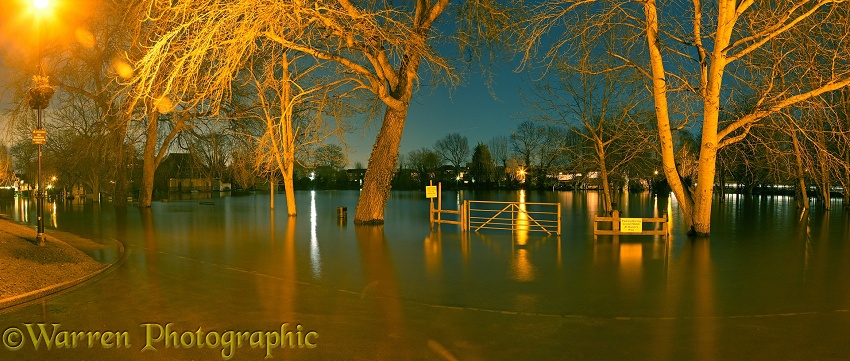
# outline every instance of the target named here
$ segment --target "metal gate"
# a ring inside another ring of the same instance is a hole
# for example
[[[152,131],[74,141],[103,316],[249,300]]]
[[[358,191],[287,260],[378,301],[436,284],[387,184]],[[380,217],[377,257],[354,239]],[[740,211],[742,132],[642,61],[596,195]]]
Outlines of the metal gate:
[[[467,229],[477,231],[484,229],[530,232],[544,232],[548,234],[556,233],[558,235],[562,234],[560,225],[561,211],[560,203],[501,202],[491,201],[476,201],[470,200],[465,202],[465,213]]]

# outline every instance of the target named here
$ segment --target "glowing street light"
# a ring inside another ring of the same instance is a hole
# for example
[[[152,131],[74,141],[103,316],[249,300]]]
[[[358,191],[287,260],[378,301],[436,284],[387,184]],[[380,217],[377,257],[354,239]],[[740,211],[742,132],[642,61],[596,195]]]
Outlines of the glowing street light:
[[[36,46],[37,50],[38,72],[33,78],[33,87],[28,90],[28,102],[31,108],[37,111],[37,124],[32,133],[32,143],[37,145],[37,190],[36,194],[37,208],[37,228],[36,241],[38,245],[44,245],[45,240],[44,227],[44,197],[45,193],[42,187],[42,145],[46,145],[46,130],[42,127],[43,111],[48,105],[55,91],[55,89],[49,85],[48,77],[44,76],[41,64],[41,38],[40,20],[37,24],[38,39]],[[49,4],[49,0],[34,0],[33,5],[38,9],[45,10]]]

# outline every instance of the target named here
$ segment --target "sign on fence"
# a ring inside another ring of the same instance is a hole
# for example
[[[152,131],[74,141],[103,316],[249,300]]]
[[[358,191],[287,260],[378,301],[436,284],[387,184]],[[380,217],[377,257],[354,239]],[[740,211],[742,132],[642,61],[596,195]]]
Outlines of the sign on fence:
[[[643,226],[643,218],[620,218],[620,231],[624,233],[639,233],[643,232],[642,226]]]
[[[437,186],[426,186],[426,198],[436,198],[437,196]]]

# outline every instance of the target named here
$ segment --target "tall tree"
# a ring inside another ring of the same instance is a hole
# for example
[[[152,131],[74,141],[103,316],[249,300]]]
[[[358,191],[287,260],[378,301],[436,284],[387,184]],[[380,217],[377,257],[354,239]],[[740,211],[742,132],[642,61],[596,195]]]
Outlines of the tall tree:
[[[293,2],[258,2],[254,0],[238,0],[222,4],[196,0],[172,4],[150,0],[153,21],[162,31],[155,36],[149,45],[148,56],[139,61],[140,76],[150,80],[136,83],[136,96],[160,97],[166,95],[172,99],[184,99],[186,95],[215,100],[227,95],[230,85],[226,78],[216,76],[217,81],[205,81],[203,90],[196,86],[205,75],[225,73],[229,75],[259,43],[274,42],[284,49],[309,55],[315,59],[331,62],[345,69],[334,73],[350,78],[355,88],[370,91],[386,106],[382,125],[375,142],[355,215],[355,223],[383,223],[383,214],[398,155],[398,149],[409,106],[423,61],[435,73],[450,74],[445,78],[452,82],[451,69],[443,59],[436,56],[431,45],[436,36],[432,27],[448,5],[448,0],[418,1],[413,4],[398,4],[383,2],[354,3],[347,0],[328,0],[309,3]],[[163,61],[170,62],[168,69],[159,67]],[[213,62],[216,66],[200,66]],[[197,42],[187,41],[192,39],[208,41]],[[191,38],[187,34],[201,34]]]
[[[422,186],[428,185],[430,180],[436,177],[436,173],[443,161],[440,155],[434,151],[428,148],[422,148],[422,149],[410,151],[407,156],[408,165],[419,174],[419,179]]]
[[[50,109],[85,104],[89,124],[100,123],[96,126],[107,133],[108,139],[97,139],[86,145],[86,149],[108,158],[92,164],[87,162],[83,165],[92,168],[83,178],[91,180],[108,176],[112,179],[115,205],[126,205],[128,163],[124,153],[132,153],[127,136],[128,125],[126,116],[119,109],[123,98],[119,95],[120,87],[117,81],[120,77],[129,77],[134,69],[121,59],[125,53],[135,51],[132,28],[125,25],[137,22],[137,3],[91,0],[51,3],[53,17],[44,19],[38,32],[21,24],[13,25],[18,28],[13,31],[2,30],[5,36],[23,30],[24,34],[39,34],[41,39],[28,39],[29,44],[40,43],[40,62],[27,61],[31,66],[40,63],[44,71],[49,77],[51,84],[57,88],[57,96]],[[59,133],[48,136],[48,148],[52,139]],[[59,112],[69,113],[70,109],[63,109]],[[27,70],[21,74],[30,74],[33,70]],[[46,117],[45,121],[50,121],[55,117]],[[64,14],[60,18],[55,14]]]
[[[500,161],[503,168],[507,168],[507,162],[510,157],[509,141],[508,137],[504,135],[500,135],[493,138],[487,143],[489,149],[494,159]]]
[[[604,51],[594,55],[589,51],[583,51],[584,56],[575,65],[561,64],[554,66],[550,81],[535,84],[529,103],[534,110],[533,116],[535,120],[562,125],[582,141],[577,144],[561,148],[564,153],[573,153],[588,157],[587,162],[590,166],[586,171],[599,172],[602,208],[606,213],[612,211],[611,175],[624,172],[628,166],[653,150],[646,117],[641,115],[646,97],[642,96],[635,72],[627,68],[611,71],[611,59],[606,57]],[[615,45],[610,42],[602,46],[608,47]],[[582,43],[586,47],[597,47],[590,44]],[[586,152],[575,147],[586,148]]]
[[[304,78],[322,67],[322,60],[294,49],[289,44],[293,41],[326,44],[323,27],[318,20],[339,14],[325,14],[326,8],[298,3],[261,3],[249,0],[241,0],[223,4],[200,1],[186,1],[173,4],[149,0],[148,20],[139,24],[141,32],[148,35],[144,54],[135,60],[136,73],[129,87],[132,101],[127,108],[134,109],[141,105],[148,121],[146,155],[153,153],[157,144],[161,144],[160,153],[174,136],[174,131],[161,139],[157,138],[156,119],[166,102],[172,118],[176,119],[172,130],[190,129],[198,119],[209,117],[247,117],[256,119],[264,126],[253,144],[260,156],[254,158],[258,167],[268,171],[268,165],[274,165],[282,175],[287,196],[287,209],[290,216],[296,215],[292,180],[297,147],[315,140],[306,141],[300,136],[326,134],[322,121],[322,110],[312,104],[328,104],[326,90],[345,81],[337,79],[327,82]],[[153,165],[145,165],[146,173],[157,165],[157,156],[145,156]],[[231,101],[247,105],[248,109],[228,106]],[[235,97],[250,97],[249,101]]]
[[[495,179],[496,173],[494,161],[490,153],[488,146],[482,143],[478,143],[476,146],[472,156],[471,165],[469,171],[472,176],[475,183],[475,187],[480,188],[486,188],[490,186]]]
[[[5,144],[0,143],[0,186],[6,186],[10,185],[15,178],[14,168],[12,158]]]
[[[619,49],[611,51],[611,55],[620,59],[621,65],[644,71],[653,98],[664,174],[679,203],[691,234],[706,235],[710,233],[712,198],[715,184],[717,153],[719,149],[745,138],[752,127],[766,117],[800,102],[850,85],[850,62],[833,61],[828,65],[808,62],[807,67],[799,67],[807,58],[844,59],[850,45],[845,40],[850,32],[847,26],[848,3],[842,0],[804,0],[792,2],[764,2],[755,7],[756,1],[720,0],[708,3],[694,1],[689,4],[683,2],[631,1],[596,1],[552,0],[536,7],[528,21],[522,24],[527,40],[522,48],[527,60],[532,57],[544,36],[560,36],[546,52],[549,60],[563,56],[582,32],[624,31]],[[685,186],[677,169],[673,131],[682,118],[687,119],[691,114],[677,114],[675,105],[689,100],[678,96],[681,91],[692,93],[691,103],[701,123],[698,177],[693,190]],[[721,108],[735,95],[734,88],[751,86],[758,99],[746,113],[720,124]],[[808,70],[807,81],[780,82],[790,69]],[[773,58],[772,68],[755,69],[753,59]],[[804,54],[775,44],[792,44],[812,44]],[[553,31],[563,31],[561,36]]]
[[[456,175],[459,175],[460,169],[465,164],[469,157],[470,153],[468,138],[457,133],[450,133],[435,142],[434,149],[442,158],[444,160],[449,162],[453,165]]]
[[[312,167],[327,167],[337,171],[344,170],[348,163],[348,158],[342,147],[336,144],[326,144],[319,147],[312,155]]]

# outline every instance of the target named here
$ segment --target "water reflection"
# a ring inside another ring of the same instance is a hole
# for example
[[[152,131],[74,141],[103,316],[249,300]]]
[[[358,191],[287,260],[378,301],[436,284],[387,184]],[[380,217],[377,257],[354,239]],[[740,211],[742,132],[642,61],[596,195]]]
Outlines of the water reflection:
[[[536,279],[536,270],[531,259],[529,250],[525,248],[518,248],[515,252],[511,260],[511,264],[510,266],[512,279],[522,282],[530,282]]]
[[[321,257],[320,253],[317,233],[318,221],[317,209],[316,208],[315,190],[311,191],[310,216],[311,229],[310,236],[310,253],[311,265],[314,277],[318,279],[321,278]]]
[[[50,218],[51,216],[51,222],[54,228],[58,228],[57,217],[57,206],[56,201],[52,202],[51,213]]]
[[[694,326],[700,336],[696,341],[695,352],[700,360],[716,360],[717,344],[716,324],[717,319],[711,316],[716,314],[716,308],[715,303],[716,297],[714,285],[714,274],[708,238],[701,238],[692,241],[686,251],[691,258],[693,266],[693,275],[695,294],[694,298],[695,306],[694,314],[700,316]]]
[[[642,276],[643,250],[643,245],[640,243],[620,243],[619,252],[620,276],[626,291],[634,292],[640,288]]]
[[[435,278],[439,278],[442,268],[442,240],[441,227],[435,227],[429,236],[425,238],[423,243],[424,249],[423,253],[424,257],[426,272]]]
[[[521,189],[518,193],[518,206],[519,210],[516,217],[511,217],[516,219],[516,223],[514,227],[514,231],[516,235],[516,243],[521,246],[524,245],[528,242],[529,224],[526,201],[526,191]]]
[[[387,339],[374,340],[378,343],[374,354],[378,358],[392,356],[393,359],[412,359],[409,347],[406,343],[406,326],[402,303],[400,297],[399,284],[392,260],[392,253],[388,246],[383,226],[356,226],[355,230],[364,279],[366,286],[362,293],[363,300],[367,297],[374,302],[384,327],[379,329],[390,337]],[[373,329],[366,332],[374,332]]]
[[[268,195],[224,198],[213,206],[201,207],[194,201],[157,203],[150,209],[123,209],[77,204],[56,207],[57,225],[67,231],[117,238],[128,244],[128,260],[106,278],[49,301],[47,319],[89,328],[125,326],[112,318],[131,317],[129,328],[138,326],[137,321],[190,321],[194,327],[243,328],[264,327],[259,320],[301,321],[317,328],[326,338],[382,359],[410,358],[431,350],[466,356],[457,359],[498,359],[519,354],[490,347],[500,340],[494,330],[516,326],[534,335],[516,335],[541,359],[558,359],[565,348],[611,360],[637,349],[640,359],[736,359],[736,351],[751,350],[750,338],[770,345],[775,339],[770,327],[813,336],[805,342],[827,344],[818,338],[850,326],[843,312],[850,306],[850,290],[836,285],[850,284],[850,214],[815,209],[802,217],[782,199],[731,197],[716,208],[721,216],[713,220],[711,240],[686,238],[681,227],[674,229],[670,241],[648,236],[601,237],[593,241],[590,207],[591,192],[527,193],[490,192],[485,199],[562,202],[563,240],[538,235],[503,232],[460,233],[453,227],[429,231],[425,199],[419,196],[391,198],[387,227],[335,227],[334,207],[356,203],[357,192],[299,192],[298,201],[305,205],[303,216],[277,218],[268,209]],[[621,203],[637,216],[672,214],[671,227],[682,221],[672,198],[643,195]],[[27,200],[0,201],[0,212],[26,218]],[[640,334],[640,338],[620,339],[617,351],[607,351],[612,336]],[[40,319],[34,312],[11,319],[29,322]]]

